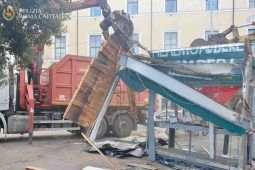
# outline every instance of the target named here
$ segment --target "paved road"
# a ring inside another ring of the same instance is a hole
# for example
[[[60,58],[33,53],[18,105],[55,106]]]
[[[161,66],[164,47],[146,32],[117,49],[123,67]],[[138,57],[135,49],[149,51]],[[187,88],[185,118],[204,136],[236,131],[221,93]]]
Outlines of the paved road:
[[[103,168],[110,168],[106,162],[97,154],[89,154],[84,151],[84,145],[81,137],[71,134],[67,132],[36,132],[35,135],[34,140],[32,145],[29,145],[27,141],[27,135],[22,136],[20,135],[14,135],[8,136],[8,141],[3,141],[3,134],[0,139],[0,170],[24,170],[26,166],[30,165],[35,166],[49,170],[80,170],[84,167],[89,166],[95,166]],[[125,169],[127,168],[126,164],[131,162],[136,163],[149,163],[162,169],[168,169],[167,167],[150,162],[147,158],[138,159],[136,158],[121,159],[113,158],[109,158],[121,169]]]
[[[29,165],[35,166],[49,170],[80,170],[84,167],[89,166],[94,166],[104,168],[110,168],[108,164],[101,158],[99,154],[90,154],[84,151],[84,146],[82,138],[79,136],[70,134],[69,132],[35,132],[33,144],[29,146],[27,139],[27,135],[9,135],[7,141],[4,141],[2,133],[0,136],[0,170],[24,170],[25,167]],[[150,162],[147,157],[141,159],[135,158],[122,159],[110,158],[120,169],[127,169],[127,163],[151,164],[163,170],[168,168],[162,165]],[[192,150],[202,152],[204,152],[201,147],[202,146],[208,149],[208,136],[203,136],[192,136]],[[183,132],[178,132],[176,139],[177,143],[184,149],[188,149],[188,135]],[[217,135],[217,155],[222,155],[223,135]],[[236,155],[237,147],[237,139],[233,138],[231,141],[231,156]],[[139,131],[133,133],[133,135],[146,137],[146,127],[139,127]],[[156,128],[155,131],[156,137],[166,138],[165,130]]]

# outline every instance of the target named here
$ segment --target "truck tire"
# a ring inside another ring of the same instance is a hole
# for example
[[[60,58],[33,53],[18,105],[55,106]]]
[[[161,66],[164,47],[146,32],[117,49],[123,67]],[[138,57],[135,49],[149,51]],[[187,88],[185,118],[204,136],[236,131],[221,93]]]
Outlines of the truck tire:
[[[108,125],[106,120],[104,119],[106,118],[103,118],[100,125],[98,130],[96,139],[99,139],[105,136],[108,130]]]
[[[126,114],[124,114],[120,115],[116,116],[116,117],[113,122],[112,128],[113,134],[117,137],[125,137],[130,136],[131,133],[134,128],[133,122],[130,117],[130,116]]]

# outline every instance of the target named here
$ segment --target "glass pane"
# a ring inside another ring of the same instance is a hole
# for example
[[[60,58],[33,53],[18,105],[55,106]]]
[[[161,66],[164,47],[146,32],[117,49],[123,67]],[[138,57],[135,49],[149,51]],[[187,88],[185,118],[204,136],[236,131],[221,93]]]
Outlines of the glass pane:
[[[90,10],[90,16],[101,16],[101,8],[99,7],[92,7]]]
[[[60,38],[56,37],[55,39],[55,43],[60,43]]]
[[[102,40],[101,39],[101,35],[91,35],[90,38],[90,47],[100,47],[101,45]]]
[[[56,42],[55,44],[55,48],[60,48],[60,42]]]
[[[95,47],[95,37],[96,36],[92,35],[90,37],[90,47]]]
[[[164,38],[164,49],[170,49],[170,33],[165,33]]]
[[[164,49],[170,49],[177,48],[177,44],[178,40],[177,36],[177,32],[167,32],[169,33],[165,33],[164,40]]]
[[[66,55],[66,36],[59,36],[61,37],[56,37],[55,40],[55,59],[60,59],[64,56]]]
[[[249,0],[249,7],[251,8],[255,8],[255,0]]]
[[[55,59],[60,59],[60,49],[55,49]]]
[[[170,41],[173,45],[173,43],[176,44],[177,40],[177,33],[171,33],[170,36]]]
[[[101,40],[101,35],[91,35],[90,38],[90,56],[92,57],[96,57],[97,55],[97,53],[101,46],[102,38]]]
[[[100,47],[101,45],[101,36],[97,36],[96,39],[95,45],[96,47]]]
[[[166,0],[165,3],[165,12],[174,13],[172,12],[177,12],[177,0]]]
[[[64,55],[66,54],[66,49],[61,49],[61,54],[65,54]]]
[[[96,57],[100,48],[96,48],[95,51],[96,49],[95,53],[97,53],[95,55]]]
[[[66,41],[64,40],[62,41],[61,42],[61,48],[65,48],[66,46]]]
[[[127,10],[129,14],[138,14],[138,1],[136,0],[128,0],[127,5],[128,10],[127,8]]]
[[[206,10],[209,11],[218,10],[218,0],[206,0]]]

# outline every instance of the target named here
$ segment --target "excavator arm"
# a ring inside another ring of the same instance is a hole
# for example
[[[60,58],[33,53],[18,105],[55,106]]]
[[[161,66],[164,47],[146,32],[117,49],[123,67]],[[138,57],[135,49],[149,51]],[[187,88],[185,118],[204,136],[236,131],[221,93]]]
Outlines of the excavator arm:
[[[241,43],[245,42],[245,39],[249,39],[251,41],[255,41],[255,34],[251,34],[240,36],[238,29],[244,27],[251,26],[255,26],[255,22],[250,23],[252,24],[243,25],[238,27],[234,25],[231,26],[223,32],[222,33],[214,34],[209,36],[207,41],[203,39],[199,38],[200,39],[195,39],[191,44],[190,46],[193,47],[210,45],[225,44],[237,43]],[[231,33],[233,33],[233,37],[232,39],[228,39],[227,36]]]
[[[107,1],[105,0],[82,0],[78,1],[70,2],[67,7],[68,10],[70,11],[74,11],[88,8],[100,6],[106,3],[107,5]]]
[[[129,38],[132,34],[134,30],[133,24],[130,20],[129,16],[123,11],[114,11],[112,12],[110,7],[107,2],[107,0],[79,0],[81,1],[77,1],[68,3],[67,7],[67,11],[69,12],[84,9],[93,7],[100,6],[104,19],[100,24],[104,38],[107,40],[109,37],[109,28],[112,27],[114,31],[115,32],[116,32],[124,45],[124,47],[128,52],[132,45],[132,43],[133,42],[129,41]],[[57,0],[60,1],[62,0]]]

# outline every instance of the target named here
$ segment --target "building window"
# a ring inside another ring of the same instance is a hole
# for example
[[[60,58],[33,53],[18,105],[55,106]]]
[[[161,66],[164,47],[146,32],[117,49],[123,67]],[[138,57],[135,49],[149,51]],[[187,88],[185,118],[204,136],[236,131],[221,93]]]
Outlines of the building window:
[[[205,31],[205,40],[207,41],[210,35],[217,34],[219,33],[219,30],[214,30],[210,31]]]
[[[177,0],[165,0],[165,12],[168,13],[173,13],[177,12]]]
[[[133,14],[138,14],[138,0],[127,0],[127,12],[132,15]]]
[[[99,7],[94,7],[90,8],[90,16],[97,17],[97,16],[101,16],[101,8]]]
[[[248,34],[254,34],[255,36],[255,29],[248,29]],[[254,40],[252,43],[252,48],[254,54],[255,52],[255,45]]]
[[[214,11],[218,10],[218,0],[206,0],[206,11]]]
[[[165,32],[164,35],[164,49],[173,49],[177,48],[178,44],[177,41],[178,43],[178,33],[176,32]]]
[[[60,37],[56,37],[55,40],[55,59],[59,59],[58,60],[63,58],[66,54],[66,36],[58,36]]]
[[[135,41],[139,41],[139,34],[138,33],[134,33],[132,36],[132,39]],[[133,51],[134,49],[133,53],[134,51],[134,54],[138,54],[139,53],[139,49],[138,46],[134,46]]]
[[[255,0],[249,0],[249,8],[255,8]]]
[[[90,56],[95,58],[96,57],[101,45],[101,41],[102,41],[101,39],[101,35],[90,35]]]

